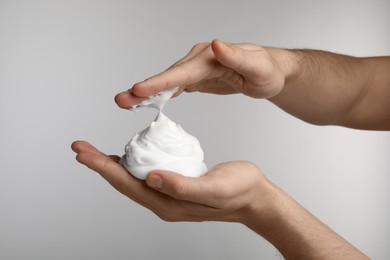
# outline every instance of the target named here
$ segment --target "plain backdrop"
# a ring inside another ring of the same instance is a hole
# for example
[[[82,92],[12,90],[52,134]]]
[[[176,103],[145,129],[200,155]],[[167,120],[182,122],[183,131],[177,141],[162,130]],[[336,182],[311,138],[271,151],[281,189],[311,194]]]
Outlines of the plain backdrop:
[[[166,223],[150,212],[117,192],[98,175],[76,162],[69,145],[76,139],[88,140],[106,153],[122,155],[124,147],[133,135],[147,126],[156,116],[156,111],[143,111],[136,114],[118,108],[113,100],[115,94],[152,75],[165,69],[188,52],[195,43],[215,39],[233,42],[250,42],[268,46],[319,49],[359,56],[390,55],[390,2],[385,0],[349,1],[221,1],[11,1],[0,1],[0,259],[272,259],[281,259],[280,255],[272,245],[241,224],[212,222],[194,223]],[[208,167],[224,161],[242,159],[255,162],[272,181],[284,189],[301,204],[357,247],[374,259],[390,259],[390,223],[390,133],[363,131],[331,126],[313,126],[288,115],[266,100],[256,100],[241,95],[219,96],[195,93],[182,95],[167,104],[165,114],[199,139],[204,150]]]

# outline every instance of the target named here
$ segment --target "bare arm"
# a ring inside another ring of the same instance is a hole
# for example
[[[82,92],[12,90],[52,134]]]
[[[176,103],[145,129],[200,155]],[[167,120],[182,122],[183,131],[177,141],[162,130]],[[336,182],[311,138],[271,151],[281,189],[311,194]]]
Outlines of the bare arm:
[[[249,218],[245,219],[244,224],[266,239],[276,247],[286,259],[370,259],[365,255],[314,216],[281,189],[273,185],[269,192],[273,194],[271,198],[272,202],[271,209],[265,212],[252,204],[253,216],[248,214]]]
[[[311,123],[323,125],[325,124],[340,125],[355,128],[379,130],[390,130],[390,57],[359,58],[320,51],[310,50],[289,51],[295,61],[290,69],[292,73],[288,75],[282,92],[269,100],[289,113]]]

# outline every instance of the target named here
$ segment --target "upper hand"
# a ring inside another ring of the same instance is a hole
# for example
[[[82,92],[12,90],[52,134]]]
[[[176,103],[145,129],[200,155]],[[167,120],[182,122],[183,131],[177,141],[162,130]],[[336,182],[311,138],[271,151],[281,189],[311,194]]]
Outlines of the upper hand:
[[[241,93],[256,98],[270,98],[276,96],[283,88],[288,72],[287,63],[284,59],[286,52],[280,49],[266,48],[252,44],[235,44],[223,43],[217,39],[210,43],[200,43],[194,46],[188,54],[166,70],[141,82],[137,83],[129,90],[118,94],[115,99],[118,105],[123,108],[128,108],[138,103],[147,97],[158,93],[164,90],[170,89],[179,86],[180,91],[174,95],[176,96],[183,91],[190,92],[196,91],[217,94],[226,94]]]
[[[146,182],[136,179],[123,168],[118,162],[119,156],[106,156],[91,145],[82,141],[72,143],[72,148],[77,154],[77,160],[98,173],[120,192],[136,202],[150,209],[162,219],[168,221],[203,221],[207,220],[230,221],[245,223],[246,219],[250,220],[252,212],[264,210],[267,206],[266,198],[271,189],[270,183],[254,164],[243,161],[222,163],[212,168],[205,174],[198,178],[185,177],[173,172],[158,170],[151,172],[147,177]]]

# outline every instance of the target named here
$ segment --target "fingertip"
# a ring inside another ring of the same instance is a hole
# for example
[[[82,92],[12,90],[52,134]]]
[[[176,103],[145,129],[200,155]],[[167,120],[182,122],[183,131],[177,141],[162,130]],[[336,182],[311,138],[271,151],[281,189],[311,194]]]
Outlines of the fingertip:
[[[146,179],[145,181],[148,186],[154,189],[161,190],[163,189],[163,182],[162,178],[160,174],[155,172],[151,172],[153,173],[148,174]]]
[[[76,152],[77,153],[82,153],[82,152],[86,153],[101,154],[101,153],[99,150],[89,143],[85,141],[75,141],[72,145],[72,150]]]
[[[157,170],[149,173],[146,178],[145,181],[148,186],[152,188],[157,189],[163,192],[168,193],[171,188],[171,186],[175,184],[179,179],[176,177],[183,177],[183,176],[177,173],[169,171],[161,170]]]
[[[217,47],[223,44],[221,40],[217,39],[213,39],[215,40],[212,40],[211,45],[212,49],[214,47]]]
[[[76,153],[80,152],[79,151],[77,147],[77,143],[80,141],[74,141],[73,143],[72,141],[71,147],[72,151],[74,151]]]
[[[152,172],[147,176],[146,181],[148,186],[172,197],[176,199],[183,200],[193,200],[193,196],[195,196],[197,188],[193,186],[194,178],[184,176],[178,173],[169,171],[155,171],[157,172]]]
[[[85,141],[79,140],[74,141],[71,145],[71,148],[74,152],[79,153],[81,149],[80,148],[84,145],[89,144]]]
[[[127,109],[131,108],[134,105],[138,104],[144,100],[145,99],[144,97],[140,97],[134,94],[134,90],[132,88],[131,90],[125,91],[117,94],[114,99],[115,102],[120,108]]]
[[[237,63],[237,58],[234,52],[234,46],[227,43],[224,43],[218,40],[214,40],[212,43],[212,49],[217,60],[223,65],[234,69],[236,67]]]
[[[125,92],[118,93],[114,98],[115,103],[121,108],[129,108],[131,106],[130,103],[129,97],[130,95],[128,91],[123,91]]]
[[[227,51],[229,46],[225,43],[220,40],[216,39],[212,41],[211,45],[212,51],[213,49],[214,54],[219,55]]]

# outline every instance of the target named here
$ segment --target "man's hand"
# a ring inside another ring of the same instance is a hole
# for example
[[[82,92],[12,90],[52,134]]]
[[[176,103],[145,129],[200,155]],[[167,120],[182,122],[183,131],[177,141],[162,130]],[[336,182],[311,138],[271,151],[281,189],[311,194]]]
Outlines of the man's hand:
[[[228,94],[241,93],[254,98],[266,98],[287,112],[307,122],[322,125],[340,125],[359,129],[390,130],[390,72],[390,57],[359,58],[327,52],[314,50],[291,50],[258,46],[254,44],[230,44],[215,40],[210,43],[202,43],[195,45],[189,53],[165,71],[136,84],[129,90],[118,94],[115,98],[116,103],[123,108],[128,108],[139,103],[147,97],[165,90],[180,87],[175,96],[179,95],[182,91],[191,92],[195,91],[218,94]]]
[[[120,192],[136,202],[151,210],[162,219],[166,221],[225,221],[242,223],[272,243],[286,258],[299,259],[367,259],[367,257],[308,212],[284,192],[269,181],[254,164],[244,161],[226,162],[213,167],[203,176],[196,178],[185,177],[174,172],[155,170],[147,176],[146,182],[136,179],[120,165],[118,156],[106,156],[88,143],[81,141],[77,141],[72,144],[72,148],[77,154],[76,160],[98,173]]]
[[[251,97],[258,98],[270,98],[276,96],[283,88],[286,77],[292,75],[293,62],[292,53],[281,49],[265,48],[252,44],[230,44],[215,40],[210,43],[200,43],[194,46],[188,54],[165,71],[149,78],[142,82],[136,84],[129,90],[118,94],[115,99],[118,105],[123,108],[128,108],[135,104],[139,103],[142,99],[160,92],[169,89],[179,86],[180,90],[177,96],[181,91],[192,92],[196,91],[217,94],[227,94],[242,93]]]
[[[227,162],[213,167],[205,174],[198,178],[185,177],[177,173],[157,170],[150,173],[147,177],[146,182],[136,179],[125,170],[118,162],[119,156],[106,156],[88,143],[81,141],[77,141],[72,144],[72,148],[77,154],[76,160],[98,173],[120,192],[133,200],[151,210],[165,221],[205,221],[210,220],[244,222],[251,211],[260,210],[267,207],[267,201],[263,199],[270,197],[266,194],[271,191],[271,184],[254,164],[245,161]]]

